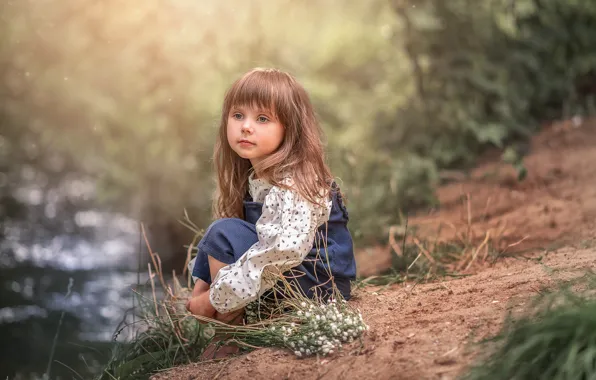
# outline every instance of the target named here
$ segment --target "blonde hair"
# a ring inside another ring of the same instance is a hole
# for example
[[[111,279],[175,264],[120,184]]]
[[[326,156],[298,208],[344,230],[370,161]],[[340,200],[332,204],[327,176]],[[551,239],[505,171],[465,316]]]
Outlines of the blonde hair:
[[[265,69],[257,68],[250,71],[233,83],[225,95],[218,137],[214,149],[214,167],[217,178],[217,190],[213,205],[215,217],[232,217],[243,218],[243,201],[248,189],[248,178],[252,170],[256,170],[260,177],[281,188],[288,188],[287,184],[282,183],[285,175],[291,174],[294,189],[307,200],[315,204],[321,202],[321,195],[328,195],[331,187],[332,175],[326,163],[322,139],[322,131],[307,92],[291,74],[275,69]],[[239,156],[232,150],[227,139],[227,121],[231,108],[244,106],[255,107],[272,111],[285,130],[283,140],[278,149],[253,168],[250,161]]]

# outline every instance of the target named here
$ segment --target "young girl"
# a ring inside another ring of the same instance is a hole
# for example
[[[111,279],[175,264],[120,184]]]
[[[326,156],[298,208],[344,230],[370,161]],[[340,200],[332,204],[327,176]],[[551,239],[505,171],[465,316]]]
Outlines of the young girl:
[[[218,138],[214,152],[215,171],[217,175],[217,196],[214,202],[214,209],[217,220],[209,227],[199,244],[197,257],[189,264],[196,285],[187,306],[191,313],[230,322],[241,315],[245,305],[269,292],[282,274],[294,288],[309,297],[327,297],[331,295],[333,281],[345,300],[350,298],[350,281],[355,278],[356,270],[352,239],[347,227],[348,215],[339,191],[325,162],[320,128],[306,90],[289,74],[275,69],[254,69],[235,82],[225,96]]]

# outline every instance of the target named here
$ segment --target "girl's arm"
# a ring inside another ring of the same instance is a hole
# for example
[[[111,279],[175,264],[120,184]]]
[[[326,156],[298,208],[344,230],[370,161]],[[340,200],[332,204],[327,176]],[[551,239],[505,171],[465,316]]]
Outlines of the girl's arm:
[[[328,220],[331,204],[330,200],[325,206],[314,205],[306,200],[295,191],[274,187],[270,191],[265,200],[262,214],[256,225],[258,240],[237,262],[221,269],[215,278],[210,290],[210,302],[218,312],[225,313],[239,309],[256,299],[266,291],[274,286],[278,279],[274,274],[280,274],[300,264],[312,248],[317,227]]]

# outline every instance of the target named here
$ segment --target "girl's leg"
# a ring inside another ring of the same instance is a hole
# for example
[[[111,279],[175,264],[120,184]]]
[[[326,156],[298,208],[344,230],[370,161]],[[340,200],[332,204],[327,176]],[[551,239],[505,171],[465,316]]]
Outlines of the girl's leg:
[[[240,219],[234,218],[224,218],[213,222],[206,231],[203,237],[197,247],[198,251],[191,270],[193,279],[200,279],[211,285],[212,278],[209,263],[210,258],[214,258],[225,265],[231,264],[237,261],[252,245],[258,241],[255,225]]]
[[[196,280],[195,285],[193,289],[191,297],[195,297],[199,296],[205,292],[209,291],[210,285],[206,282],[200,278]]]
[[[206,316],[230,324],[240,324],[241,321],[244,314],[244,309],[238,310],[228,313],[222,313],[216,312],[210,304],[209,297],[209,292],[210,286],[204,281],[198,278],[193,289],[192,294],[186,305],[186,309],[190,311],[194,314]],[[210,277],[215,278],[220,270],[222,268],[228,265],[208,255],[208,260],[210,271]]]
[[[234,218],[225,218],[213,222],[206,231],[197,248],[198,250],[196,257],[189,264],[189,270],[195,282],[191,298],[195,298],[208,291],[213,277],[222,267],[236,262],[258,239],[255,226],[243,220]],[[212,265],[216,270],[212,270]]]
[[[236,344],[231,344],[218,347],[218,342],[225,339],[225,336],[216,336],[202,354],[202,358],[207,359],[213,359],[226,357],[238,353],[239,348]],[[244,316],[244,309],[240,309],[229,313],[222,313],[216,312],[214,319],[221,321],[228,324],[241,324]],[[210,256],[209,257],[209,263],[211,278],[215,278],[220,269],[228,265]]]
[[[239,219],[220,219],[210,226],[198,246],[197,260],[194,265],[193,276],[198,279],[192,294],[200,293],[200,297],[208,297],[209,284],[222,268],[237,261],[252,245],[258,241],[258,237],[254,225]],[[217,336],[205,350],[202,356],[206,359],[210,359],[227,356],[238,352],[239,348],[235,345],[222,346],[218,348],[218,343],[226,338],[222,336]],[[241,324],[244,316],[244,309],[228,313],[215,313],[214,318],[229,324]]]
[[[240,324],[241,321],[244,314],[244,309],[240,309],[229,313],[222,313],[216,312],[215,319],[222,321],[229,324]],[[216,259],[209,255],[209,265],[211,274],[211,278],[215,278],[217,275],[220,269],[228,265]]]
[[[224,218],[216,221],[211,224],[205,233],[198,245],[198,250],[192,271],[192,276],[196,279],[197,283],[193,291],[193,298],[208,290],[208,286],[215,277],[221,268],[235,262],[254,244],[258,241],[255,225],[240,219],[232,218]],[[228,322],[233,321],[238,322],[238,317],[242,315],[242,311],[233,313],[217,315]]]

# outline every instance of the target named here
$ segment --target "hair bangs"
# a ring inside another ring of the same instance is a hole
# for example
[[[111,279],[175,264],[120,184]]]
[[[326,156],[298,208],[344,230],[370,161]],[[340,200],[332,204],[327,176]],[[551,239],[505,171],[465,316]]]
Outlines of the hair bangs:
[[[230,89],[228,96],[228,111],[234,107],[252,107],[261,110],[267,110],[282,118],[282,120],[291,108],[292,101],[291,92],[292,92],[290,79],[282,72],[271,70],[256,70],[238,80]]]

